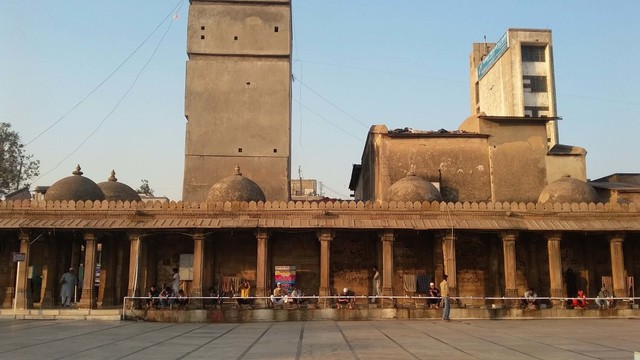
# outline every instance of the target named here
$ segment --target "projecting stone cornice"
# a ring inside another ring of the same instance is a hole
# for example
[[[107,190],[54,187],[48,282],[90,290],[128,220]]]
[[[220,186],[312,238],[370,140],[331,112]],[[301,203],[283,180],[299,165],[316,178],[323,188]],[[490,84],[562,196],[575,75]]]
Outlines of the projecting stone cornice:
[[[25,201],[0,203],[0,229],[65,229],[126,230],[137,229],[146,231],[176,229],[187,231],[197,229],[294,229],[379,230],[384,229],[407,230],[438,230],[447,229],[503,231],[605,231],[640,232],[640,213],[635,204],[540,204],[508,203],[406,203],[318,202],[283,202],[192,204],[184,202],[157,203],[101,202],[48,202]]]
[[[317,209],[339,211],[349,210],[369,212],[373,210],[386,211],[433,211],[437,212],[458,211],[499,211],[560,213],[573,212],[628,212],[635,213],[640,212],[640,208],[634,203],[627,204],[609,203],[553,203],[475,202],[454,203],[440,202],[373,202],[351,201],[303,202],[299,201],[279,202],[240,202],[192,203],[179,201],[163,202],[157,201],[153,202],[91,201],[45,201],[26,200],[22,201],[0,201],[0,210],[19,211],[33,210],[38,211],[46,210],[57,211],[119,211],[141,210],[157,212],[168,211],[174,212],[178,211],[229,211],[234,212],[238,211],[309,210]]]

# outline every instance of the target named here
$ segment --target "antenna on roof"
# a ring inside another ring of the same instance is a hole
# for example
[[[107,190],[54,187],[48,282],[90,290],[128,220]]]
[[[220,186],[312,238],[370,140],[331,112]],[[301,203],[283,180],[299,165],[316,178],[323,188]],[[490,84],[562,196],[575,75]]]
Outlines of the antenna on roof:
[[[484,41],[484,45],[485,51],[484,55],[486,55],[488,52],[488,47],[486,37],[486,35],[483,35]]]

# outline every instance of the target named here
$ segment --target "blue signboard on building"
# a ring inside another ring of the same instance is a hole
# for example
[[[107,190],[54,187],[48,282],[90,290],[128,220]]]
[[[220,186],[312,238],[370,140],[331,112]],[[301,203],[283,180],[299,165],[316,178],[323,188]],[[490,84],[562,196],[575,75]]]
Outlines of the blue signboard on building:
[[[504,53],[508,49],[509,45],[508,40],[508,33],[505,33],[501,38],[495,45],[493,49],[489,52],[478,66],[478,80],[480,80],[486,73]]]

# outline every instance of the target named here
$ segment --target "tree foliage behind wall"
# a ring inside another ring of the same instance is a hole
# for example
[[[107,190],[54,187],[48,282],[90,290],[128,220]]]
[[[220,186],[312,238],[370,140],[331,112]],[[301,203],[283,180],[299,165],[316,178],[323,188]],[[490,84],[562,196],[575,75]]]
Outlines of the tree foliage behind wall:
[[[0,193],[5,194],[18,189],[22,187],[31,185],[27,181],[39,175],[39,160],[33,160],[33,155],[27,155],[24,150],[24,146],[18,133],[11,130],[11,124],[2,122],[0,125]]]

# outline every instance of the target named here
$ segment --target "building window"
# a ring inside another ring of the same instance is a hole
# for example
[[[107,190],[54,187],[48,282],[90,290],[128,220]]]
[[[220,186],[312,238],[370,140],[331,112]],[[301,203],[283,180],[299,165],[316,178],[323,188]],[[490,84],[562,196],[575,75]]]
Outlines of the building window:
[[[547,92],[547,80],[546,76],[523,76],[523,84],[524,92],[530,92],[534,93],[541,92]]]
[[[549,115],[549,107],[541,107],[529,106],[525,106],[524,109],[524,116],[527,117],[548,117]]]
[[[545,46],[522,46],[522,62],[545,62]]]

